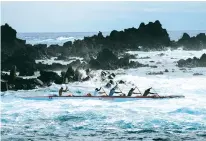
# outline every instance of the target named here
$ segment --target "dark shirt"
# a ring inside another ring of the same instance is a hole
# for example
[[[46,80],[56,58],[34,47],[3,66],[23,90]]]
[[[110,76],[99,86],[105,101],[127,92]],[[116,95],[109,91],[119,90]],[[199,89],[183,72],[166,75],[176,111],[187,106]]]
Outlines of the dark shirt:
[[[132,92],[136,89],[131,88],[133,89],[129,89],[131,90],[129,91],[127,96],[130,96],[134,93]]]
[[[146,95],[150,94],[150,89],[152,88],[150,88],[146,90],[145,91],[143,95],[144,96],[148,96]],[[152,92],[151,94],[153,94]]]

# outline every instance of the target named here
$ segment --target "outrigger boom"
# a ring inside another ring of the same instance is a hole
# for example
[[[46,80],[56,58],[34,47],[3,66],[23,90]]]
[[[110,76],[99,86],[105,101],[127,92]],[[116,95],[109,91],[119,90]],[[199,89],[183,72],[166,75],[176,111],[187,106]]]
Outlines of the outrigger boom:
[[[133,97],[123,96],[43,96],[27,97],[21,97],[21,98],[29,100],[48,100],[63,99],[61,100],[66,99],[76,99],[93,100],[104,100],[121,101],[127,101],[143,99],[160,99],[177,98],[183,98],[186,96],[180,95],[171,95],[167,96],[137,96]]]

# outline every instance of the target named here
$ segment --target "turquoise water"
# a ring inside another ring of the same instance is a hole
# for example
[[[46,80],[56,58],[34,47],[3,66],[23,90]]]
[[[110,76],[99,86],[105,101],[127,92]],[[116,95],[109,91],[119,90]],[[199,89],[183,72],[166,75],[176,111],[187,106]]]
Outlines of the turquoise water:
[[[183,99],[148,100],[141,100],[126,102],[118,102],[95,100],[60,100],[46,101],[24,100],[7,93],[7,96],[2,97],[1,102],[2,109],[1,120],[1,130],[2,140],[18,140],[23,139],[30,140],[45,140],[49,139],[56,140],[122,140],[196,140],[204,140],[206,137],[206,107],[205,103],[206,97],[204,94],[189,95],[185,94],[187,98]],[[36,92],[18,92],[18,95],[24,95],[33,94]]]
[[[119,102],[95,100],[54,100],[50,101],[26,100],[19,98],[23,96],[46,96],[58,93],[58,89],[62,86],[54,84],[47,88],[43,88],[27,91],[10,91],[1,93],[1,138],[3,141],[40,140],[46,140],[62,141],[66,140],[79,141],[105,141],[109,140],[120,141],[129,140],[160,141],[180,141],[184,140],[197,141],[206,141],[206,68],[192,68],[185,71],[179,69],[176,65],[177,60],[196,56],[200,57],[206,50],[198,51],[187,51],[177,50],[171,51],[170,50],[163,52],[128,52],[132,54],[137,54],[138,58],[149,56],[151,59],[138,59],[139,62],[152,65],[157,65],[159,68],[142,68],[123,70],[121,69],[113,71],[117,74],[113,81],[125,80],[126,84],[118,85],[125,94],[136,84],[142,93],[147,87],[152,87],[161,95],[184,95],[186,98],[174,99],[148,100],[142,100]],[[101,70],[92,72],[93,78],[91,81],[67,84],[72,94],[79,95],[83,95],[89,92],[92,93],[95,88],[107,84],[101,81],[100,76]],[[153,72],[164,71],[166,68],[170,71],[161,75],[145,75],[149,72]],[[194,72],[204,74],[199,76],[193,76]],[[160,53],[164,53],[164,56],[159,56]],[[109,89],[104,90],[108,93]],[[150,62],[152,59],[155,63]],[[156,64],[157,61],[161,63]]]

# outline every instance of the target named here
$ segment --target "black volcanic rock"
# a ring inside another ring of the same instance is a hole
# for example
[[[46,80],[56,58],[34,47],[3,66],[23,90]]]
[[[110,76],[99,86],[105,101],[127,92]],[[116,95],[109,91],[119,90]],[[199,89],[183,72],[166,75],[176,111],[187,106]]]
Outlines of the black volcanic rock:
[[[113,62],[117,61],[118,59],[119,58],[115,55],[114,54],[111,50],[107,49],[104,49],[100,52],[99,53],[97,56],[97,60],[101,63],[103,63],[107,62],[107,61],[112,63]]]
[[[108,69],[112,70],[110,69],[127,68],[133,68],[146,66],[137,62],[131,61],[129,60],[130,56],[127,55],[122,58],[118,59],[118,58],[111,50],[104,48],[106,49],[104,49],[98,53],[97,58],[98,59],[94,59],[92,58],[89,63],[89,66],[94,69]]]
[[[1,81],[2,86],[1,91],[12,90],[26,90],[35,89],[38,85],[39,87],[43,86],[43,82],[40,80],[36,78],[26,79],[21,78],[16,76],[15,71],[15,67],[11,69],[11,71],[10,75],[2,73],[1,76],[2,80]]]
[[[1,52],[2,56],[1,61],[1,70],[3,70],[8,71],[14,64],[17,68],[17,71],[19,71],[21,76],[22,74],[23,76],[28,75],[33,75],[34,71],[36,70],[35,63],[35,59],[42,59],[48,57],[47,54],[45,45],[35,45],[33,46],[28,44],[27,45],[25,40],[23,40],[16,38],[16,31],[13,29],[7,24],[1,26]]]
[[[40,71],[40,76],[37,78],[39,79],[44,83],[49,84],[53,82],[57,84],[61,84],[62,83],[62,79],[57,73],[50,71]]]
[[[69,64],[71,66],[75,68],[79,67],[81,65],[81,61],[78,59],[74,61]]]
[[[182,59],[177,62],[177,66],[180,67],[206,67],[206,54],[204,54],[199,58],[201,59],[199,59],[195,57],[193,59],[189,58],[185,60],[183,59]]]
[[[1,42],[12,43],[13,43],[16,38],[16,34],[17,34],[16,30],[15,30],[6,23],[6,24],[1,26]]]
[[[69,42],[65,42],[63,45],[63,47],[71,47],[72,45],[72,41],[67,41]]]
[[[188,50],[197,50],[206,49],[206,37],[205,33],[199,33],[198,35],[191,37],[186,33],[184,33],[182,37],[183,38],[180,38],[177,42],[177,46],[183,46],[183,49]]]
[[[89,63],[91,68],[102,69],[100,68],[104,68],[108,69],[106,68],[110,69],[108,68],[112,69],[115,63],[116,62],[118,61],[118,57],[115,55],[114,55],[112,51],[108,49],[103,49],[102,51],[98,53],[97,58],[98,59],[91,59],[91,61]]]
[[[73,81],[75,73],[75,72],[71,66],[70,65],[67,69],[67,70],[63,78],[64,83],[65,82],[67,78],[68,82],[69,82]]]
[[[6,81],[2,80],[1,81],[1,91],[7,91],[8,89],[8,83]]]
[[[100,31],[97,35],[95,35],[90,37],[86,37],[85,36],[83,40],[75,40],[72,45],[70,52],[71,54],[81,56],[85,56],[89,54],[91,56],[95,55],[103,49],[108,48],[113,51],[120,52],[120,51],[124,51],[127,49],[133,49],[140,50],[140,46],[142,50],[146,50],[144,51],[153,50],[161,50],[165,48],[166,47],[170,46],[170,39],[166,29],[163,29],[161,24],[158,20],[154,22],[150,22],[147,24],[141,23],[139,27],[140,28],[129,28],[122,31],[119,31],[113,30],[108,36],[104,37]]]
[[[35,61],[31,56],[27,55],[27,53],[22,50],[17,50],[13,55],[9,57],[5,60],[4,61],[3,63],[2,61],[2,70],[9,71],[7,70],[11,70],[10,69],[14,64],[17,68],[17,71],[24,72],[30,72],[30,71],[34,72],[36,70]]]
[[[146,74],[148,75],[161,75],[165,74],[161,71],[159,72],[150,72]]]
[[[69,65],[63,65],[59,63],[53,63],[50,65],[41,63],[40,61],[37,65],[36,63],[36,68],[39,70],[48,70],[57,71],[61,70],[66,71]]]
[[[195,76],[204,75],[202,73],[194,73],[193,76]]]

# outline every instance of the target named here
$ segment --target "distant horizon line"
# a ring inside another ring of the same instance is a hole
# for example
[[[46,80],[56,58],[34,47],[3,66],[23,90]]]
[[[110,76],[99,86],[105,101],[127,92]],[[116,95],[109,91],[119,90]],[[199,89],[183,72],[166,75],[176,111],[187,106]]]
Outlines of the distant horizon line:
[[[53,31],[55,32],[17,32],[17,35],[19,33],[23,34],[21,33],[25,34],[23,33],[95,33],[96,32],[96,33],[100,32],[105,33],[111,32],[114,30],[110,31],[79,31],[68,32],[70,31],[66,32],[60,32],[62,31],[57,32]],[[185,31],[206,31],[206,29],[202,30],[167,30],[167,32],[171,32],[178,31],[178,32]],[[118,31],[123,31],[121,30],[115,30]]]

